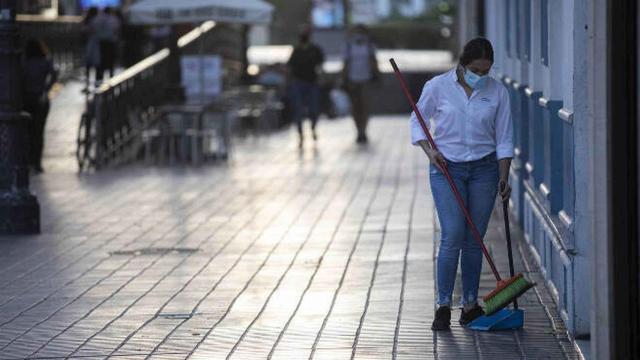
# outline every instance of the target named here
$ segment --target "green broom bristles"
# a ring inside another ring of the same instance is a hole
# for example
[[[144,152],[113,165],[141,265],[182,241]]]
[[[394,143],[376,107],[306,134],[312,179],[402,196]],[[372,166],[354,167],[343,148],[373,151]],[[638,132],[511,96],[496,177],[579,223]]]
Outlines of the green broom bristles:
[[[485,305],[484,311],[487,316],[495,313],[505,307],[515,299],[520,296],[536,284],[528,281],[520,274],[517,275],[503,282],[494,290],[483,298]]]

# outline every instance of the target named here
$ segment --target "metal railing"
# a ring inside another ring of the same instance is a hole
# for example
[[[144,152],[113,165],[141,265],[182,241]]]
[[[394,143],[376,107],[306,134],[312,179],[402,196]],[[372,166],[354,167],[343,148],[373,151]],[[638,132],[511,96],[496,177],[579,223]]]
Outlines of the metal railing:
[[[170,49],[165,48],[141,61],[105,82],[88,101],[78,132],[77,157],[80,170],[91,168],[99,169],[109,165],[115,165],[133,160],[137,155],[141,145],[141,132],[157,118],[157,106],[167,100],[167,81],[171,76],[171,53]],[[177,45],[180,52],[204,40],[216,24],[209,20],[177,40]]]

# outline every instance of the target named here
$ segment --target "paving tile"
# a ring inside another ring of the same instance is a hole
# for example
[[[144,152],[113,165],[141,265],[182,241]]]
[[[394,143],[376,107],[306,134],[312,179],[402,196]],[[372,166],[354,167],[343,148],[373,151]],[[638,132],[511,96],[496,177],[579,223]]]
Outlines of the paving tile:
[[[527,309],[527,323],[523,330],[497,333],[478,333],[461,328],[455,321],[450,332],[434,333],[430,330],[435,300],[434,265],[438,231],[428,186],[425,157],[409,145],[406,118],[389,116],[371,120],[371,145],[360,148],[351,143],[351,123],[346,119],[320,122],[320,141],[298,151],[294,132],[282,131],[256,141],[239,141],[229,165],[194,168],[153,168],[135,165],[78,176],[63,150],[47,148],[45,166],[52,170],[31,180],[42,205],[42,235],[19,238],[0,238],[0,359],[20,358],[32,355],[86,358],[169,359],[303,359],[386,359],[541,358],[576,358],[549,293],[541,286],[521,298],[520,304]],[[48,126],[56,132],[51,143],[69,150],[74,133],[62,126],[61,109],[72,107],[73,98],[64,92]],[[504,258],[498,213],[491,223],[487,242],[492,252]],[[480,292],[489,291],[495,285],[485,265]],[[532,261],[517,255],[516,267],[529,275]],[[73,84],[63,91],[75,91]]]

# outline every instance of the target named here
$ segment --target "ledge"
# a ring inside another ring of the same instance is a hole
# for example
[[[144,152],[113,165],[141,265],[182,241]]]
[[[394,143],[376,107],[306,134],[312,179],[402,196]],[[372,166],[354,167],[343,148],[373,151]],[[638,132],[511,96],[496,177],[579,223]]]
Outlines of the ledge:
[[[525,87],[524,91],[527,97],[532,98],[538,97],[538,98],[542,96],[542,92],[540,91],[536,91],[527,86],[528,87]]]
[[[553,245],[559,252],[563,262],[570,262],[571,257],[574,253],[574,245],[565,243],[561,232],[556,224],[546,210],[544,206],[540,202],[535,195],[534,189],[526,181],[522,183],[527,193],[527,196],[534,207],[533,210],[544,220],[544,224],[540,224],[549,229],[553,236],[551,236]]]
[[[546,184],[542,183],[539,184],[539,189],[541,193],[544,197],[545,199],[549,199],[548,198],[551,192],[549,188],[548,188]]]
[[[538,100],[538,104],[542,107],[546,108],[548,104],[549,100],[549,99],[546,98],[541,96]]]
[[[532,96],[534,92],[531,88],[527,87],[525,87],[524,90],[525,94],[529,97],[531,97]]]
[[[565,226],[568,231],[573,232],[574,228],[574,224],[573,220],[564,210],[560,210],[558,214],[558,216],[563,225]]]
[[[573,111],[570,110],[565,108],[560,108],[562,109],[558,110],[558,115],[561,119],[570,124],[574,123],[573,122],[573,115],[574,115]]]
[[[530,163],[528,162],[525,163],[525,168],[528,174],[532,174],[534,170],[534,166]]]

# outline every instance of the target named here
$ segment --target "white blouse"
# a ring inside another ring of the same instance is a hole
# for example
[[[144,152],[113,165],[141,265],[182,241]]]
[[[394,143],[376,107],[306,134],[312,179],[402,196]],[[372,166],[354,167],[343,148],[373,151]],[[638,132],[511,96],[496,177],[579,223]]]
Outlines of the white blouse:
[[[426,82],[417,106],[428,126],[439,150],[447,160],[455,162],[466,162],[480,159],[495,151],[498,159],[513,157],[513,130],[508,91],[500,82],[490,77],[481,88],[473,91],[472,96],[468,97],[463,87],[457,80],[456,68],[437,76]],[[410,120],[412,143],[416,146],[418,141],[427,138],[422,129],[416,116],[412,112]],[[429,122],[433,119],[433,127]]]

